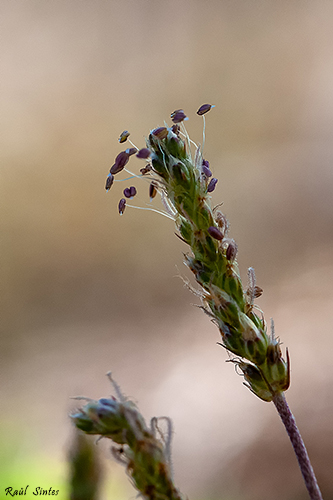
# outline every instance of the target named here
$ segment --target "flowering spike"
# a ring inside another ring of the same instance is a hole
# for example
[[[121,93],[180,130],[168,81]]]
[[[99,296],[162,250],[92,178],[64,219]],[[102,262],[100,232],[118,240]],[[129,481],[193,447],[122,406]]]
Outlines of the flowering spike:
[[[218,181],[212,174],[208,160],[202,158],[201,148],[197,148],[194,156],[185,146],[185,141],[189,150],[192,143],[187,134],[184,142],[178,126],[175,122],[171,128],[159,127],[151,131],[146,142],[146,147],[138,153],[140,157],[145,149],[150,152],[151,163],[140,170],[143,175],[149,173],[152,179],[149,189],[150,199],[154,198],[158,189],[166,211],[176,223],[180,239],[190,245],[193,255],[186,255],[186,264],[192,272],[201,287],[208,314],[213,318],[220,331],[224,347],[235,355],[248,387],[259,397],[266,401],[272,400],[275,395],[286,390],[289,384],[289,360],[284,360],[278,342],[267,334],[264,317],[255,315],[254,299],[260,295],[261,289],[255,285],[254,272],[250,272],[251,290],[244,292],[237,264],[237,246],[234,240],[226,237],[229,225],[225,215],[211,207],[210,199]],[[113,174],[121,169],[128,160],[128,152],[122,152],[116,159]],[[124,213],[127,195],[132,193],[128,187],[119,205],[119,214]],[[203,115],[211,109],[211,105],[207,104],[199,107],[198,114]],[[182,110],[176,110],[172,115],[173,122],[182,116]]]
[[[104,437],[113,441],[113,454],[122,464],[126,466],[127,472],[131,478],[134,485],[142,498],[157,499],[182,500],[183,497],[173,483],[170,455],[172,431],[171,423],[168,426],[170,435],[165,438],[160,432],[157,425],[158,419],[154,418],[151,427],[147,426],[146,422],[134,403],[122,396],[121,391],[117,398],[102,398],[97,401],[91,400],[71,415],[71,419],[77,428],[88,434]]]
[[[123,131],[120,135],[119,139],[118,140],[119,143],[124,143],[126,141],[130,134],[126,129],[125,131]]]

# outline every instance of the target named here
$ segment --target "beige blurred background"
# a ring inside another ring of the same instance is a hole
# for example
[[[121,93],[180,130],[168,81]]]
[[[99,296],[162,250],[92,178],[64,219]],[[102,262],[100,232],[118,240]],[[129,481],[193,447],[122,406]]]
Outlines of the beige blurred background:
[[[29,463],[47,464],[47,487],[66,480],[66,455],[71,433],[68,412],[73,406],[69,396],[81,394],[97,398],[111,393],[105,374],[110,369],[126,394],[135,399],[147,419],[155,415],[170,415],[175,426],[173,458],[177,485],[192,499],[248,500],[307,499],[294,455],[273,406],[260,401],[244,388],[217,342],[219,332],[193,304],[197,302],[177,276],[189,276],[181,261],[185,246],[174,235],[174,224],[156,213],[127,209],[122,218],[116,211],[124,184],[115,184],[108,195],[104,189],[106,174],[121,148],[116,139],[125,128],[139,147],[150,129],[163,124],[173,110],[182,107],[190,118],[186,124],[193,140],[201,143],[202,121],[195,112],[205,101],[217,105],[207,116],[205,155],[219,180],[213,203],[222,202],[239,248],[239,262],[244,280],[248,266],[254,266],[264,294],[258,301],[268,320],[273,315],[278,335],[291,352],[292,384],[287,396],[298,421],[326,500],[333,498],[333,419],[332,370],[333,190],[333,2],[265,0],[175,1],[1,0],[1,298],[1,430],[4,445],[1,486],[32,484]],[[109,459],[108,480],[120,486],[113,498],[120,500],[135,497],[123,471]],[[141,206],[146,204],[146,184],[136,182]],[[134,158],[131,169],[143,166]],[[109,458],[107,446],[100,450]]]

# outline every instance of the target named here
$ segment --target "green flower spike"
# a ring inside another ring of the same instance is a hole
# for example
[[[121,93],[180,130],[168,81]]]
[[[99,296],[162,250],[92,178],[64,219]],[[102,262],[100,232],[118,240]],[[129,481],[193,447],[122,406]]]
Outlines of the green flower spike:
[[[271,401],[275,394],[285,391],[289,386],[289,358],[283,359],[278,340],[268,334],[265,321],[262,315],[258,316],[254,311],[254,299],[260,295],[263,290],[256,286],[254,270],[249,268],[249,286],[247,290],[243,289],[237,263],[237,246],[234,240],[227,237],[228,223],[225,215],[211,206],[211,194],[217,185],[217,179],[213,177],[207,160],[203,159],[201,149],[195,145],[195,155],[191,155],[191,147],[194,143],[189,138],[182,121],[186,116],[182,110],[176,110],[171,116],[176,123],[171,127],[159,127],[151,131],[146,142],[147,149],[150,151],[149,166],[151,170],[141,169],[146,175],[147,171],[152,182],[150,190],[151,199],[159,191],[168,216],[174,219],[181,239],[190,246],[192,253],[185,255],[185,263],[193,273],[201,288],[203,307],[219,328],[222,338],[222,345],[235,357],[231,360],[241,369],[247,385],[257,396],[265,401]],[[198,114],[203,115],[213,107],[208,104],[199,107]],[[118,164],[122,157],[118,154],[113,171],[118,171]],[[123,213],[123,206],[118,212]]]
[[[191,252],[185,255],[185,263],[193,273],[200,288],[196,293],[202,300],[202,308],[217,326],[221,334],[223,347],[228,351],[231,360],[244,377],[246,386],[263,401],[273,402],[285,427],[297,457],[311,500],[322,500],[322,496],[303,441],[284,395],[290,384],[290,368],[288,350],[284,361],[279,342],[275,337],[273,321],[269,335],[262,312],[253,304],[263,291],[256,285],[255,274],[251,267],[248,271],[249,283],[247,289],[243,289],[237,263],[237,246],[234,240],[228,237],[228,220],[222,212],[211,206],[211,195],[218,181],[212,175],[208,161],[203,158],[202,153],[205,140],[205,116],[214,106],[204,103],[196,113],[203,118],[203,147],[198,147],[190,139],[183,123],[187,118],[182,108],[174,111],[171,116],[173,127],[162,126],[150,131],[145,147],[135,155],[148,163],[140,170],[141,175],[133,174],[126,166],[133,151],[138,150],[130,140],[133,147],[118,154],[112,167],[105,186],[108,192],[114,181],[114,176],[123,170],[133,177],[142,177],[150,183],[149,192],[151,200],[160,193],[165,210],[164,215],[174,220],[178,231],[177,236],[190,247]],[[79,427],[90,433],[99,433],[113,439],[120,444],[127,443],[129,450],[126,456],[128,470],[140,491],[152,492],[144,497],[167,499],[181,498],[169,481],[162,448],[154,440],[141,419],[129,403],[125,412],[125,401],[105,403],[89,402],[82,413],[74,416]],[[131,207],[123,197],[118,206],[119,213],[123,214],[125,207]],[[130,193],[132,188],[127,188],[124,192],[125,198]],[[162,495],[154,495],[154,491],[163,491]],[[151,478],[147,478],[148,468],[151,472]],[[191,151],[192,144],[195,148],[195,155]],[[159,472],[162,480],[157,479]]]
[[[117,446],[112,447],[112,453],[117,460],[126,466],[126,470],[134,485],[141,494],[143,498],[151,500],[181,500],[182,496],[173,483],[172,476],[170,452],[172,431],[170,418],[160,417],[168,422],[168,435],[166,439],[162,434],[158,425],[159,419],[153,418],[151,422],[151,428],[148,428],[142,416],[139,412],[134,403],[126,399],[109,373],[108,375],[118,397],[102,398],[97,401],[87,398],[79,397],[74,399],[82,399],[86,401],[85,405],[70,416],[77,428],[88,434],[94,434],[111,439]],[[161,436],[161,440],[157,438],[156,434]]]

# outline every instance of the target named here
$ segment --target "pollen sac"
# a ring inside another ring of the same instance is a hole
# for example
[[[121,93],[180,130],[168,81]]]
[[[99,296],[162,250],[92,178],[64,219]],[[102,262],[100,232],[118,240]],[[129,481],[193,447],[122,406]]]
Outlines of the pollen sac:
[[[140,169],[141,174],[143,175],[147,174],[152,171],[152,166],[151,164],[147,164],[146,166]]]
[[[131,147],[133,148],[129,148],[125,150],[125,154],[126,153],[130,156],[131,156],[137,152],[138,151],[137,148]]]
[[[165,127],[159,127],[155,129],[151,132],[152,135],[161,140],[165,139],[167,137],[168,133],[168,129]]]
[[[120,215],[122,215],[124,212],[126,206],[126,202],[125,198],[123,198],[119,201],[118,210]]]
[[[123,170],[126,164],[128,163],[129,159],[129,154],[125,151],[124,151],[120,153],[116,157],[114,165],[111,167],[110,172],[112,174],[116,174]]]
[[[124,143],[126,141],[130,134],[126,129],[125,131],[123,131],[120,135],[119,139],[118,140],[119,143]]]
[[[174,124],[171,128],[172,132],[179,137],[180,130],[180,126],[178,124]]]
[[[187,118],[187,117],[183,110],[181,109],[177,110],[176,110],[171,114],[171,118],[174,124],[177,124],[181,122]]]
[[[147,148],[143,148],[139,150],[139,151],[136,155],[136,157],[142,159],[146,159],[151,155],[151,151]]]
[[[217,183],[218,181],[218,179],[214,178],[212,178],[209,183],[207,188],[207,192],[209,193],[214,191]]]
[[[226,250],[226,256],[227,260],[233,262],[235,259],[237,254],[238,248],[236,242],[233,240],[231,240]]]
[[[219,229],[214,226],[210,226],[207,230],[211,237],[215,239],[220,241],[223,240],[223,235],[219,230]]]
[[[208,112],[213,107],[215,106],[213,105],[208,104],[204,104],[201,106],[200,107],[197,112],[198,115],[202,115]]]
[[[209,163],[208,161],[203,159],[202,162],[202,173],[207,177],[211,177],[212,175],[212,173],[209,167]]]
[[[133,186],[129,187],[131,188],[125,188],[123,192],[124,196],[127,198],[133,198],[136,194],[137,192],[135,187]]]
[[[109,173],[106,180],[105,188],[108,192],[109,191],[113,184],[114,180],[114,176],[110,173]]]
[[[156,184],[153,182],[152,182],[149,187],[149,195],[151,201],[156,196],[157,192]]]

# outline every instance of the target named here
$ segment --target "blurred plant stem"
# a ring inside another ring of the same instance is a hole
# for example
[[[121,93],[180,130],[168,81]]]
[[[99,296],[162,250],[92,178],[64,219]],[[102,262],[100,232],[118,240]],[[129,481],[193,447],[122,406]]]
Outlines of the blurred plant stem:
[[[98,500],[102,476],[101,464],[98,455],[98,450],[92,437],[88,436],[78,429],[75,429],[75,434],[68,454],[70,469],[70,500]]]
[[[287,403],[284,393],[277,393],[273,398],[273,402],[285,427],[293,447],[307,488],[311,499],[314,500],[322,500],[322,496],[305,446],[294,417]]]

